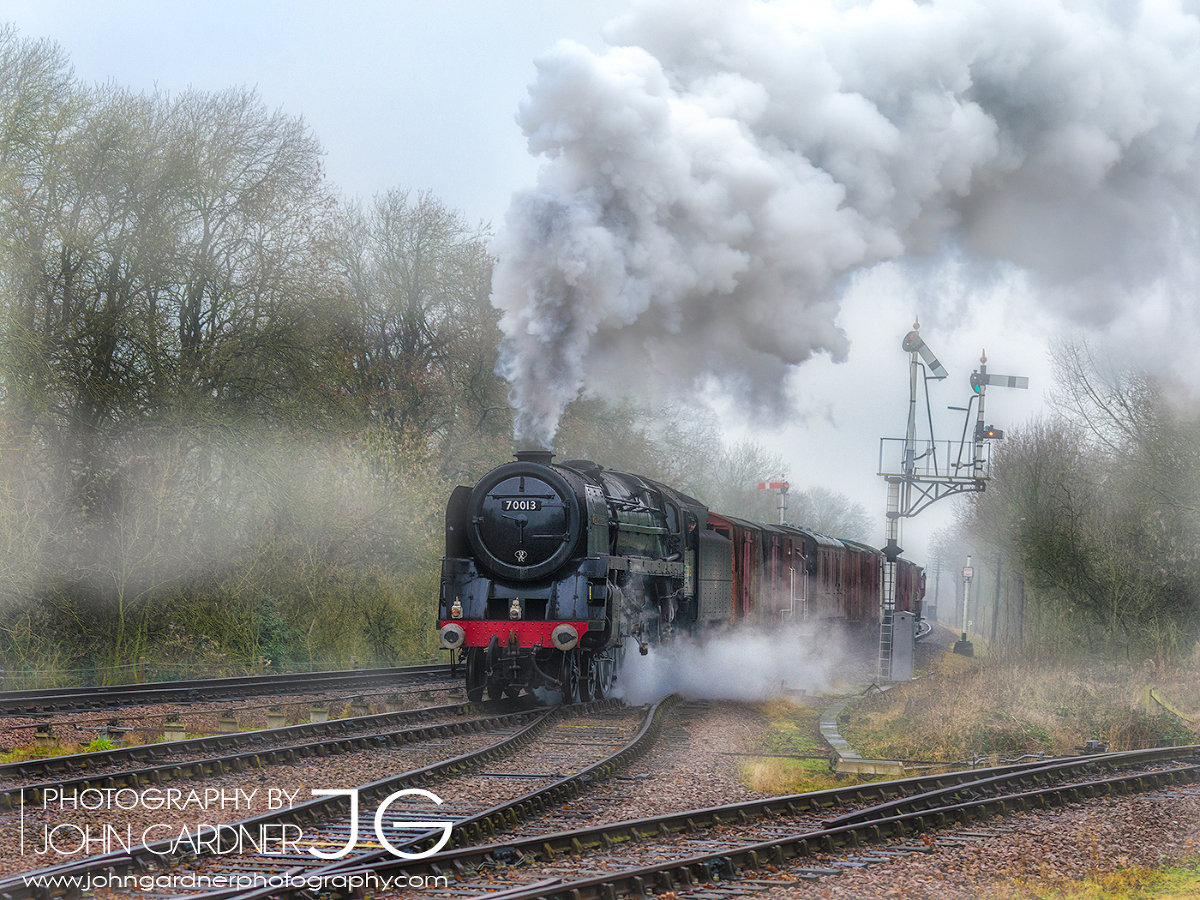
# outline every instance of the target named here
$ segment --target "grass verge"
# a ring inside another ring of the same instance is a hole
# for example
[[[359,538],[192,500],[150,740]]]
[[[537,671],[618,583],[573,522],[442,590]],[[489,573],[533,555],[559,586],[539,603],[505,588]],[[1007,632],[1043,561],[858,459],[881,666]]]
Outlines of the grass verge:
[[[830,769],[827,746],[820,738],[819,727],[820,710],[807,705],[793,703],[784,699],[776,699],[760,704],[759,709],[768,720],[770,727],[762,747],[764,756],[748,758],[742,765],[740,775],[742,783],[751,790],[778,794],[799,793],[823,790],[846,785],[846,781],[837,779]]]
[[[865,758],[954,761],[992,755],[1011,759],[1028,753],[1069,754],[1093,739],[1115,751],[1194,743],[1198,741],[1194,726],[1156,703],[1144,706],[1147,688],[1154,687],[1160,696],[1170,698],[1178,711],[1196,720],[1200,702],[1194,688],[1200,673],[1188,669],[1135,668],[1100,662],[1070,666],[973,660],[945,653],[934,659],[930,675],[862,698],[851,705],[839,720],[841,734]]]
[[[1096,876],[1090,876],[1079,881],[1058,880],[1044,883],[1017,882],[989,893],[988,900],[1200,900],[1200,865],[1193,867],[1171,867],[1160,869],[1134,867]]]

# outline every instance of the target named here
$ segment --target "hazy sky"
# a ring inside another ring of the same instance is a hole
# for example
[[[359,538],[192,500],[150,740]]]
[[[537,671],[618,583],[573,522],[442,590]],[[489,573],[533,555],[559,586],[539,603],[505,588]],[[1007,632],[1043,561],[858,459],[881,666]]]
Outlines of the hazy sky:
[[[535,75],[534,60],[564,37],[603,52],[602,26],[627,7],[616,0],[397,0],[390,2],[292,0],[176,2],[7,0],[0,18],[16,25],[23,37],[51,37],[69,53],[79,79],[173,92],[189,87],[214,91],[233,85],[254,85],[267,106],[304,117],[326,149],[327,176],[348,196],[365,197],[393,187],[428,190],[473,220],[500,225],[513,191],[533,185],[537,169],[514,117]],[[959,277],[953,264],[922,272],[885,262],[849,277],[838,321],[850,340],[847,362],[836,365],[820,354],[790,374],[793,420],[745,422],[734,401],[716,399],[716,408],[727,411],[731,433],[745,433],[785,456],[791,481],[800,488],[823,484],[861,502],[882,525],[886,490],[877,473],[881,437],[902,435],[907,414],[908,360],[899,343],[918,315],[927,341],[951,374],[946,383],[933,386],[936,438],[958,438],[963,419],[944,407],[964,404],[970,395],[968,377],[986,347],[992,372],[1031,376],[1031,391],[991,391],[988,419],[1000,427],[1016,426],[1041,409],[1049,381],[1045,338],[1058,327],[1044,315],[1018,272],[999,271],[983,283]],[[915,523],[902,543],[920,553],[929,531],[948,520],[949,503]]]
[[[594,47],[601,46],[600,27],[625,5],[611,0],[328,0],[8,0],[0,6],[0,20],[15,24],[24,37],[51,37],[69,53],[78,77],[85,81],[113,81],[137,89],[175,92],[189,87],[214,91],[234,85],[255,86],[267,105],[304,118],[326,149],[327,176],[347,195],[366,197],[393,187],[430,190],[474,221],[500,222],[513,189],[533,179],[536,168],[514,119],[518,103],[535,74],[533,59],[564,36]]]

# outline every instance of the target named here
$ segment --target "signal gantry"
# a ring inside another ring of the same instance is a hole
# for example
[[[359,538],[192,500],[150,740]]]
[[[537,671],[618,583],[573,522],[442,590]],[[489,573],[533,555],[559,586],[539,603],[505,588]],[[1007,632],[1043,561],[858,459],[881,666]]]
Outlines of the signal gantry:
[[[986,353],[981,355],[979,368],[969,377],[972,394],[967,407],[950,407],[965,413],[962,435],[955,449],[953,441],[946,441],[942,452],[933,436],[933,421],[929,398],[928,381],[945,379],[948,373],[921,337],[917,321],[903,340],[902,347],[910,356],[910,395],[907,427],[905,438],[881,438],[879,473],[888,482],[888,506],[886,516],[885,570],[883,588],[879,661],[879,677],[892,680],[894,637],[892,624],[896,593],[896,560],[902,551],[899,543],[900,519],[914,517],[937,500],[960,493],[985,491],[987,481],[987,450],[989,440],[1003,439],[1003,431],[985,422],[985,395],[987,386],[1028,388],[1028,377],[988,374]],[[929,438],[917,440],[917,399],[919,382],[924,385]],[[970,442],[966,439],[973,405],[978,398],[975,428]],[[897,677],[908,678],[910,674],[896,673]]]

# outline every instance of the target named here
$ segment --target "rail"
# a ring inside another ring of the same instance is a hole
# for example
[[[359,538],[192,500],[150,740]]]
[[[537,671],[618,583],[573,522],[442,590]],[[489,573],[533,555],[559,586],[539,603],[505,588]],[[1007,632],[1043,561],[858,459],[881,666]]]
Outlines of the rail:
[[[1029,808],[1072,802],[1092,796],[1150,790],[1164,785],[1200,781],[1200,745],[1079,757],[857,785],[825,791],[780,796],[508,841],[501,846],[485,845],[446,850],[429,859],[346,870],[344,874],[383,874],[400,867],[410,876],[474,872],[516,858],[533,865],[623,846],[646,847],[714,827],[723,827],[720,851],[683,857],[671,849],[656,854],[667,862],[628,868],[584,879],[538,878],[538,872],[528,873],[529,883],[504,889],[505,900],[608,898],[687,890],[707,881],[722,881],[826,853],[851,852],[863,846]],[[823,814],[832,807],[874,800],[885,803],[819,823],[824,827],[794,830],[782,826],[782,819],[803,814]],[[735,847],[728,826],[750,825],[760,818],[787,835],[770,841],[745,840]],[[278,890],[239,895],[237,900],[296,897],[298,892]],[[1117,767],[1167,765],[1177,763],[1157,771],[1110,775]],[[1061,780],[1057,785],[1045,784],[1051,777]]]
[[[425,681],[449,680],[451,668],[447,663],[387,668],[254,676],[92,687],[41,689],[0,692],[0,715],[37,715],[53,711],[107,709],[144,703],[183,703],[256,696],[275,696],[284,694],[309,693],[392,683],[415,683]]]

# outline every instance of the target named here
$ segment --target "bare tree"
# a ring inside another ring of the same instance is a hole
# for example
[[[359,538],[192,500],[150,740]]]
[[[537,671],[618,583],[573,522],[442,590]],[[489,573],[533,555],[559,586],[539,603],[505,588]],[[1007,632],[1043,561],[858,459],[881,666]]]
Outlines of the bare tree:
[[[25,475],[44,490],[41,532],[49,535],[39,567],[42,586],[30,592],[60,612],[55,622],[77,621],[109,642],[104,655],[123,659],[143,645],[145,607],[189,567],[159,567],[159,560],[200,548],[180,542],[206,518],[238,504],[221,498],[242,427],[255,420],[305,428],[321,424],[322,409],[336,401],[339,344],[329,334],[337,294],[329,270],[329,196],[320,178],[319,146],[299,120],[267,112],[253,92],[188,93],[177,99],[133,93],[112,85],[88,89],[74,83],[62,53],[48,43],[21,41],[9,30],[0,32],[0,308],[4,338],[0,353],[0,404],[7,440],[23,454]],[[167,501],[185,481],[194,503]]]
[[[824,534],[861,542],[868,542],[872,535],[874,522],[861,504],[850,501],[845,495],[824,487],[814,487],[794,492],[789,501],[788,515],[790,520]]]
[[[342,271],[359,325],[353,355],[352,389],[365,406],[369,419],[384,422],[399,434],[419,436],[432,446],[442,445],[450,456],[465,442],[493,443],[511,424],[502,382],[494,375],[499,317],[488,301],[492,260],[486,252],[486,234],[426,192],[413,197],[408,191],[392,190],[376,198],[368,213],[352,208],[344,218]]]

